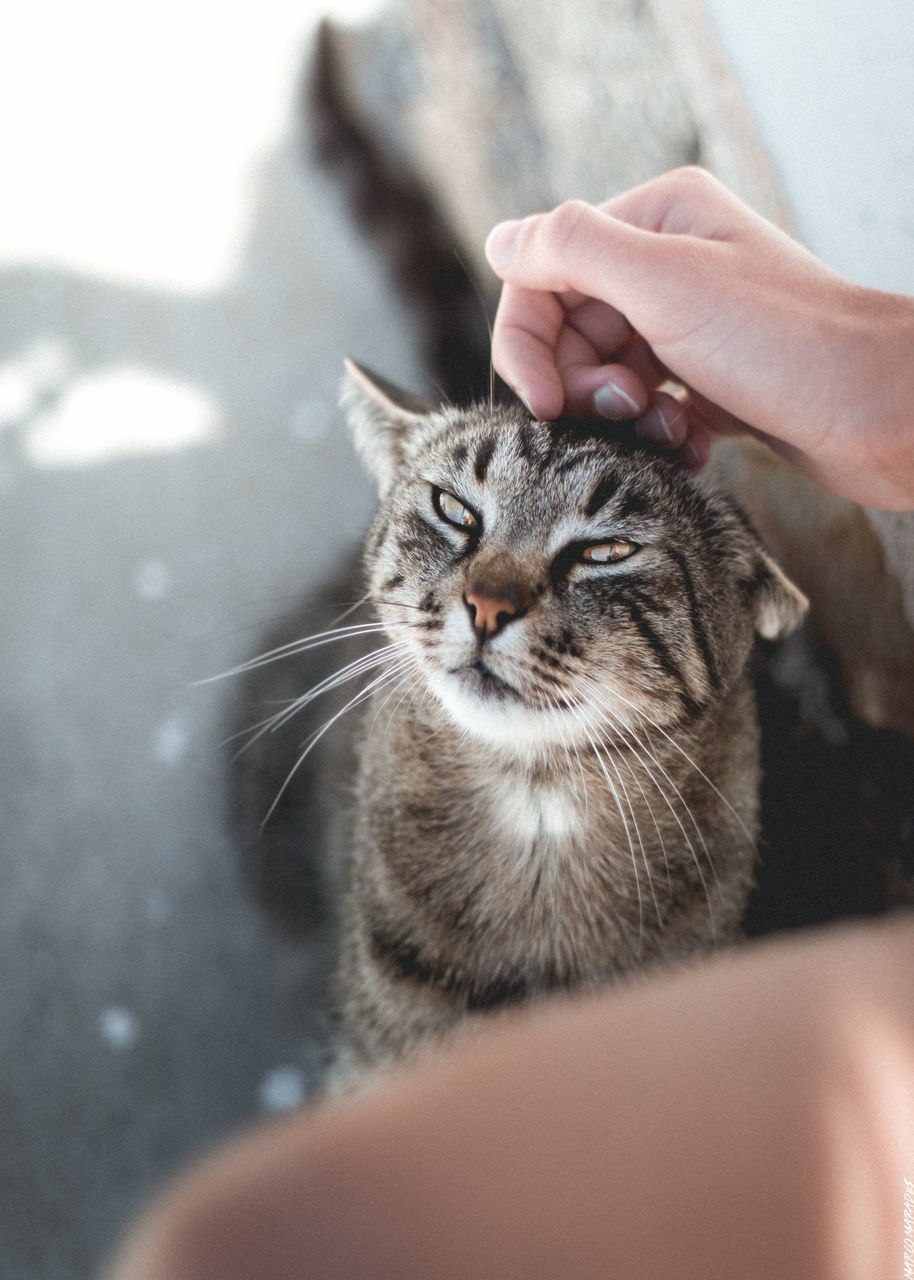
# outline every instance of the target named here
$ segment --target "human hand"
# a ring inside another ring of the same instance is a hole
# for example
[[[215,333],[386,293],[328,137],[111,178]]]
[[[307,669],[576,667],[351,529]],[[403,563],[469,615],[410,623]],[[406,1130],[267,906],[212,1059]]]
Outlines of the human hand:
[[[548,213],[495,227],[486,245],[490,263],[505,283],[493,334],[494,365],[535,414],[636,418],[639,435],[679,449],[685,465],[701,467],[719,436],[749,431],[830,490],[872,505],[903,508],[914,506],[914,460],[909,407],[914,400],[914,301],[859,287],[842,278],[742,203],[702,169],[683,169],[665,175],[597,207],[573,200]],[[670,378],[686,388],[681,402],[657,389]]]

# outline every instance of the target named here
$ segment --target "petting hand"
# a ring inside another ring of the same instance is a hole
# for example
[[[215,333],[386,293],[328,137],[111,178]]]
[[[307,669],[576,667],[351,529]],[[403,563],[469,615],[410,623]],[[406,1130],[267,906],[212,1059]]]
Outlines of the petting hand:
[[[685,465],[701,467],[719,436],[750,431],[827,488],[873,506],[914,507],[914,454],[910,407],[914,402],[914,301],[854,285],[829,269],[786,235],[754,213],[702,169],[683,169],[665,175],[597,207],[573,200],[548,213],[496,226],[487,243],[488,260],[505,283],[492,338],[495,367],[535,414],[636,418],[640,436],[680,449]],[[670,378],[686,389],[680,400],[657,389]]]

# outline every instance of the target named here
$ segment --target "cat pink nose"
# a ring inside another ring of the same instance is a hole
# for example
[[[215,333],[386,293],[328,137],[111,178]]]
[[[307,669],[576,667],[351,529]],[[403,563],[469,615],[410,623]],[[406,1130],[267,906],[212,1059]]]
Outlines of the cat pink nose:
[[[469,610],[473,627],[478,639],[482,641],[503,629],[510,621],[524,612],[516,600],[505,596],[492,596],[480,591],[470,591],[463,597]]]

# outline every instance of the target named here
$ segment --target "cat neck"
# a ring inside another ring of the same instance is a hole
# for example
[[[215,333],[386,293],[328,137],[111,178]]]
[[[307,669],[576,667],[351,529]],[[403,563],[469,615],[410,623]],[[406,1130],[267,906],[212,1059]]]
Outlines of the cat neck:
[[[546,798],[559,794],[581,798],[596,788],[602,791],[655,788],[661,781],[684,791],[707,786],[708,777],[727,775],[738,761],[732,750],[726,753],[721,745],[733,740],[732,725],[747,718],[748,687],[741,684],[691,719],[686,729],[675,724],[664,726],[643,721],[638,727],[592,735],[575,743],[528,737],[492,741],[475,736],[453,722],[440,704],[407,693],[392,714],[369,715],[369,724],[380,735],[381,752],[404,768],[422,759],[443,783],[477,794],[495,788],[503,795],[513,790],[531,800],[538,794]]]

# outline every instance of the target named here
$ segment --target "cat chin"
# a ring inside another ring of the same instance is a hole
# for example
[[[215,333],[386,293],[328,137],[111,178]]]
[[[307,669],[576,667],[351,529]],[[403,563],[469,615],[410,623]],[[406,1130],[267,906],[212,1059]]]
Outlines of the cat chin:
[[[430,677],[429,687],[456,726],[471,737],[527,758],[550,751],[557,747],[581,745],[586,741],[586,734],[580,722],[570,713],[560,709],[531,707],[506,686],[501,694],[487,688],[481,692],[467,688],[464,682],[450,673]]]

